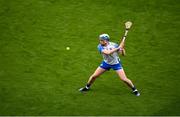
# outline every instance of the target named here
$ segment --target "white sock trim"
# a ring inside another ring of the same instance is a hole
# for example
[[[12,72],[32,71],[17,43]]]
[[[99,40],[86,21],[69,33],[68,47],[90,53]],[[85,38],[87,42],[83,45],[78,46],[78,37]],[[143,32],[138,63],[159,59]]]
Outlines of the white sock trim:
[[[139,90],[136,89],[132,92],[135,92]]]
[[[86,89],[88,89],[90,88],[86,86]]]

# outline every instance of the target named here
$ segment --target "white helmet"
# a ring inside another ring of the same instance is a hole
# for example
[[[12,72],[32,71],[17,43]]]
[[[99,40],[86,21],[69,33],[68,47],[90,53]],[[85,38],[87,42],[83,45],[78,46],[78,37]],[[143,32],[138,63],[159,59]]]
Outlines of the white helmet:
[[[105,40],[109,41],[110,37],[108,34],[103,34],[99,35],[99,37],[100,40]]]

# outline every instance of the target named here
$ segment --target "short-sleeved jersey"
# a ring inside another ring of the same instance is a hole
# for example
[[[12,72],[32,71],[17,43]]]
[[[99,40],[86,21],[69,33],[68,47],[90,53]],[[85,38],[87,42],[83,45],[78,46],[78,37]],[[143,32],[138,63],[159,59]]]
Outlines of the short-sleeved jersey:
[[[113,53],[109,55],[108,55],[101,52],[105,49],[108,50],[114,49],[112,48],[117,48],[118,46],[118,44],[111,42],[109,42],[107,46],[102,46],[100,43],[98,46],[98,50],[102,55],[105,63],[112,65],[117,64],[120,62],[120,59],[118,55],[118,52],[113,52]]]

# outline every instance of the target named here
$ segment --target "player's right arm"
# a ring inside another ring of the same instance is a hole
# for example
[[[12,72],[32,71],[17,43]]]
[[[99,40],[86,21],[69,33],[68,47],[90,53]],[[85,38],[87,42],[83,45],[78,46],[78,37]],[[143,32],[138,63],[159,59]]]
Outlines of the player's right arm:
[[[104,49],[101,45],[98,45],[98,48],[99,52],[107,55],[113,54],[112,53],[120,50],[120,47],[119,46],[110,50],[108,50]]]
[[[111,50],[104,50],[106,49],[102,50],[102,53],[109,55],[119,50],[121,48],[117,47],[119,48],[114,48]]]

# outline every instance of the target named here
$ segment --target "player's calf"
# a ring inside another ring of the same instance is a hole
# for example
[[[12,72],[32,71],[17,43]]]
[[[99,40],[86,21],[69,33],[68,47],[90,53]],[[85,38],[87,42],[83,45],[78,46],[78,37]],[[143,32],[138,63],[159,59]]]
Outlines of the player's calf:
[[[120,80],[124,80],[122,81],[125,82],[132,90],[133,94],[137,95],[135,96],[140,96],[140,93],[139,92],[133,84],[131,80],[127,78],[124,78]]]

